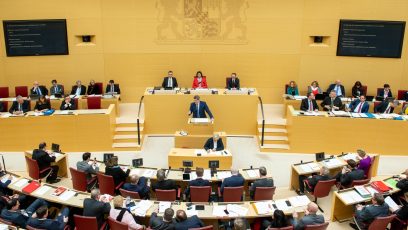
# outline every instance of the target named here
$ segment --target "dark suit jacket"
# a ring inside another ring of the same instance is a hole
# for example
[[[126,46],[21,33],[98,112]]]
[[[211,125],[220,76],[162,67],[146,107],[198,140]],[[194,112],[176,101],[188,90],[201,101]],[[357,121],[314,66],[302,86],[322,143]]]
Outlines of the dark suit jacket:
[[[205,150],[210,150],[208,149],[212,150],[214,147],[214,141],[212,137],[208,139],[205,144],[204,147]],[[219,151],[224,150],[224,146],[221,138],[219,138],[217,142],[217,146],[216,151]]]
[[[24,100],[22,104],[22,110],[24,113],[29,111],[29,101]],[[13,103],[9,110],[10,113],[13,113],[14,111],[18,111],[18,103],[17,101],[13,101]]]
[[[49,101],[47,100],[46,99],[45,103],[41,104],[40,105],[38,100],[36,103],[34,109],[35,110],[37,109],[38,110],[51,109],[51,106]]]
[[[314,225],[321,224],[325,222],[323,215],[309,214],[310,215],[306,215],[302,218],[298,220],[294,219],[293,225],[295,230],[302,230],[304,229],[306,225]]]
[[[355,112],[354,111],[358,105],[359,105],[360,101],[361,100],[357,99],[353,101],[349,104],[349,107],[351,111],[351,112]],[[361,113],[368,113],[369,109],[369,105],[368,102],[364,102],[364,103],[361,109]]]
[[[0,102],[0,112],[3,112],[4,110],[3,102]]]
[[[157,213],[155,212],[154,211],[151,215],[149,223],[150,227],[151,228],[155,230],[174,230],[175,228],[174,222],[170,223],[166,222],[164,222],[162,217],[157,216]]]
[[[83,209],[83,216],[96,217],[97,219],[98,224],[99,228],[101,227],[104,221],[104,218],[105,214],[109,214],[111,207],[109,203],[107,203],[101,202],[91,198],[86,198],[85,200],[84,198]]]
[[[408,91],[403,94],[403,98],[402,99],[406,101],[408,101]]]
[[[120,88],[118,84],[114,84],[114,93],[115,91],[118,95],[119,94],[121,93]],[[111,91],[111,87],[109,83],[106,87],[106,88],[105,92],[108,93],[112,93]]]
[[[152,190],[155,191],[156,189],[165,190],[170,190],[174,189],[177,190],[178,188],[174,180],[168,179],[166,179],[162,181],[157,181],[156,183],[152,185]]]
[[[330,91],[334,90],[336,86],[336,84],[331,84],[327,90],[327,93],[330,93]],[[342,97],[345,97],[345,89],[343,85],[340,85],[340,86],[342,93]]]
[[[388,215],[389,213],[389,206],[385,203],[382,205],[369,205],[365,206],[362,210],[356,210],[355,214],[356,220],[360,223],[370,224],[376,217],[383,217]]]
[[[362,95],[364,95],[364,91],[363,91],[362,87],[358,88],[353,86],[352,91],[352,96],[354,97],[358,97]]]
[[[51,163],[51,162],[55,162],[56,158],[57,157],[53,156],[51,157],[48,153],[44,151],[39,149],[34,149],[33,152],[32,159],[36,160],[38,165],[40,169],[41,170],[45,168],[50,167]]]
[[[403,206],[403,207],[398,210],[397,210],[396,214],[399,219],[403,220],[407,220],[408,218],[408,203],[405,203]]]
[[[58,221],[50,219],[46,219],[30,218],[26,224],[37,229],[41,229],[54,230],[54,229],[59,230],[63,230],[65,226],[65,223],[61,223]]]
[[[303,99],[302,99],[301,103],[300,110],[304,111],[308,111],[309,109],[309,99],[307,98]],[[312,100],[313,108],[313,110],[318,109],[319,109],[318,104],[317,106],[316,100]]]
[[[66,102],[65,101],[64,99],[62,102],[60,108],[60,110],[75,110],[76,108],[75,104],[75,100],[71,99],[70,103],[71,105],[67,107],[65,107]]]
[[[197,179],[189,181],[189,185],[185,191],[185,194],[188,196],[190,193],[190,186],[209,186],[211,185],[209,181],[207,180],[202,179],[204,178],[197,178]]]
[[[186,220],[182,222],[176,222],[175,225],[175,230],[187,230],[193,228],[197,228],[204,227],[204,223],[195,215],[193,216],[192,216]]]
[[[51,86],[50,89],[50,95],[55,95],[57,93],[63,95],[64,93],[64,91],[62,85],[58,84],[57,83],[57,88],[56,90],[54,86]]]
[[[199,106],[199,110],[197,114],[197,107],[195,102],[191,103],[190,108],[190,113],[194,114],[193,115],[193,118],[207,118],[206,113],[211,117],[209,118],[213,118],[213,116],[208,106],[204,101],[200,101]]]
[[[402,193],[404,193],[408,192],[408,179],[402,179],[398,181],[396,185],[396,187],[400,189],[401,191],[402,189]]]
[[[113,167],[106,167],[105,171],[105,175],[108,175],[113,177],[114,182],[115,186],[119,185],[121,182],[125,182],[130,173],[130,169],[128,169],[125,173],[120,166],[115,166]]]
[[[386,110],[388,106],[389,102],[387,101],[383,101],[375,107],[374,110],[375,113],[385,113]],[[390,109],[390,113],[393,113],[394,110],[395,109],[391,107]]]
[[[19,211],[15,212],[10,211],[6,209],[3,209],[1,212],[1,218],[2,218],[9,221],[18,226],[24,228],[26,228],[26,224],[28,220],[28,217],[24,215]]]
[[[330,97],[326,97],[321,104],[321,105],[325,111],[328,111],[328,109],[324,108],[325,105],[329,105],[330,107],[331,103],[331,99]],[[341,110],[342,105],[342,101],[341,101],[340,97],[336,97],[333,102],[333,106],[339,107]]]
[[[227,187],[236,187],[243,186],[245,181],[241,174],[237,174],[239,175],[232,175],[231,177],[225,178],[221,186],[221,193],[223,193],[224,188]]]
[[[163,88],[168,88],[168,83],[169,77],[165,77],[163,80],[162,85]],[[172,83],[171,88],[175,88],[178,87],[177,79],[174,77],[172,77]]]
[[[330,177],[326,175],[315,175],[310,178],[307,178],[308,184],[310,185],[311,191],[314,191],[315,186],[316,186],[319,181],[325,181],[330,179]]]
[[[85,95],[87,91],[86,90],[86,86],[82,85],[81,86],[81,90],[80,95]],[[72,95],[76,94],[76,92],[78,87],[79,86],[75,85],[72,87],[71,94]]]
[[[44,95],[48,95],[48,89],[44,86],[38,86],[38,90],[39,88],[41,92],[41,94],[38,93],[37,90],[34,90],[34,87],[30,89],[30,95]]]
[[[274,182],[272,178],[262,178],[253,182],[252,186],[250,188],[250,196],[253,200],[255,193],[255,191],[257,187],[274,187]]]
[[[142,199],[147,198],[148,198],[149,192],[149,188],[147,185],[147,179],[144,177],[140,177],[138,183],[138,184],[125,183],[123,187],[125,190],[139,193],[139,195]]]
[[[347,173],[341,175],[340,180],[341,185],[345,186],[349,186],[354,180],[360,180],[364,179],[365,175],[364,170],[358,169],[353,169],[353,170]]]
[[[240,87],[240,82],[238,78],[235,78],[234,82],[233,84],[232,78],[228,78],[227,83],[227,88],[230,89],[235,88],[239,89]]]
[[[87,95],[99,94],[101,93],[101,89],[99,89],[99,86],[95,84],[96,85],[88,85],[87,91]]]
[[[385,97],[384,96],[385,91],[383,90],[381,90],[377,96],[381,97]],[[387,98],[388,97],[392,97],[392,94],[391,90],[389,90]]]

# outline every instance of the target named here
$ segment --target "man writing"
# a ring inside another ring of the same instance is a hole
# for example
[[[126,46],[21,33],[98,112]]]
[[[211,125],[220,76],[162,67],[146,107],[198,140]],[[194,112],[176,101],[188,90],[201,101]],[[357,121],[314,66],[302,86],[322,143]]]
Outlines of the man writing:
[[[216,151],[220,151],[224,150],[224,146],[222,140],[219,135],[220,134],[214,134],[213,137],[209,138],[206,142],[204,146],[204,148],[207,152]]]

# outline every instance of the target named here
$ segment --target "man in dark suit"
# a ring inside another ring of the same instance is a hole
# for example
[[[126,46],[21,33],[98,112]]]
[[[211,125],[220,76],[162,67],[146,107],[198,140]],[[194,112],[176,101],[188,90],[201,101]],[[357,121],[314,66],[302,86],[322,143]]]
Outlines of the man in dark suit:
[[[320,168],[320,171],[318,175],[315,175],[307,177],[304,175],[300,175],[299,178],[299,190],[297,191],[298,195],[304,195],[305,189],[305,183],[307,184],[306,189],[311,192],[313,192],[315,187],[319,181],[325,181],[330,179],[330,173],[329,169],[325,166],[324,166]],[[305,179],[308,182],[304,182]]]
[[[175,222],[173,219],[174,214],[174,210],[170,208],[166,208],[163,217],[159,217],[156,212],[153,212],[151,215],[149,223],[151,229],[152,228],[154,230],[174,230],[175,228]]]
[[[55,79],[51,81],[52,85],[50,88],[50,95],[61,94],[59,95],[64,95],[64,91],[63,86],[57,83],[57,79],[56,81]]]
[[[122,189],[133,192],[137,192],[142,199],[149,199],[149,192],[150,190],[148,186],[147,185],[147,179],[144,177],[143,176],[139,178],[140,177],[136,175],[132,175],[131,177],[130,175],[130,183],[125,183]]]
[[[162,86],[164,88],[170,89],[177,88],[178,86],[177,80],[173,75],[173,71],[168,71],[168,76],[163,79]]]
[[[69,96],[71,95],[65,95],[65,97],[61,104],[60,109],[61,110],[75,110],[76,108],[75,104],[75,100],[74,100]]]
[[[311,112],[314,111],[316,112],[320,109],[319,108],[316,102],[314,93],[312,92],[310,92],[307,94],[307,98],[303,99],[302,99],[301,103],[300,110],[305,111]]]
[[[327,93],[329,93],[334,90],[337,96],[340,97],[345,97],[345,89],[343,85],[342,85],[340,80],[336,80],[335,83],[330,85],[327,90]]]
[[[36,217],[32,217],[28,220],[27,225],[31,227],[33,227],[37,229],[58,230],[63,230],[65,227],[68,221],[69,209],[66,207],[62,209],[61,213],[55,220],[51,219],[47,219],[48,215],[48,207],[46,206],[40,206],[36,211]]]
[[[272,178],[268,178],[267,175],[267,171],[265,167],[263,166],[262,165],[259,169],[260,178],[253,182],[249,190],[250,192],[250,196],[253,200],[254,198],[255,192],[257,187],[274,187],[274,182]]]
[[[85,95],[86,93],[86,86],[82,85],[80,80],[79,80],[75,83],[77,84],[73,86],[71,91],[71,95],[77,95],[75,96]]]
[[[20,208],[20,203],[18,198],[13,198],[9,200],[8,199],[6,206],[6,208],[1,211],[1,218],[11,222],[16,225],[22,228],[26,228],[26,225],[28,220],[34,213],[39,207],[48,205],[46,201],[41,199],[37,199],[26,208],[25,210],[26,216],[24,213]]]
[[[325,98],[321,104],[321,105],[325,111],[330,111],[334,110],[336,111],[341,109],[343,105],[341,100],[340,97],[339,98],[334,90],[331,90],[329,96]]]
[[[110,80],[107,86],[106,87],[106,94],[119,94],[121,93],[120,89],[119,84],[115,84],[114,81],[115,80]]]
[[[367,101],[366,103],[366,99],[365,95],[362,95],[359,97],[360,98],[355,100],[350,103],[348,108],[346,109],[350,112],[359,113],[368,113],[369,109],[369,105]]]
[[[213,137],[209,138],[206,142],[204,146],[204,148],[207,152],[216,151],[220,151],[224,150],[224,146],[222,140],[219,135],[220,134],[214,134]]]
[[[93,189],[91,192],[91,198],[85,198],[83,204],[83,216],[94,217],[96,217],[98,224],[98,229],[101,227],[104,221],[105,214],[109,214],[111,207],[109,203],[109,200],[105,197],[100,197],[100,190],[98,189]]]
[[[196,168],[196,172],[197,178],[194,180],[189,181],[189,185],[185,191],[186,198],[187,197],[189,197],[190,193],[190,186],[210,186],[210,182],[207,180],[203,179],[204,169],[202,168]]]
[[[18,95],[16,98],[16,101],[13,101],[13,103],[9,110],[9,113],[16,114],[14,115],[19,115],[25,113],[29,111],[29,101],[24,100],[22,96]]]
[[[30,89],[30,95],[39,95],[37,96],[44,95],[48,95],[48,91],[47,88],[41,85],[39,85],[38,81],[35,81],[33,84],[33,88]]]
[[[231,171],[231,175],[233,176],[224,179],[222,182],[221,187],[221,194],[223,194],[224,188],[227,187],[238,187],[243,186],[245,181],[244,179],[237,169],[232,168]]]
[[[402,194],[403,194],[408,192],[408,169],[406,169],[402,176],[398,178],[398,183],[397,181],[396,187],[400,189]]]
[[[163,169],[159,169],[161,170],[158,170],[156,175],[157,179],[157,181],[156,183],[152,185],[152,190],[155,191],[156,189],[165,190],[177,190],[178,188],[174,180],[168,179],[166,179],[165,171]]]
[[[375,193],[371,199],[372,203],[371,205],[366,205],[364,206],[360,204],[357,204],[356,207],[355,216],[354,221],[355,219],[355,224],[350,222],[350,226],[355,229],[366,229],[376,217],[384,217],[389,215],[389,206],[384,202],[384,198],[382,194],[380,193]],[[357,226],[357,225],[361,227],[359,228]]]
[[[192,113],[194,119],[195,118],[205,118],[207,117],[206,114],[207,113],[211,119],[212,121],[214,118],[208,106],[204,101],[200,101],[200,97],[197,95],[195,95],[194,97],[194,101],[195,102],[191,103],[190,108],[188,115],[190,116]]]
[[[184,210],[178,210],[176,213],[176,217],[175,230],[186,230],[194,228],[199,228],[204,227],[204,223],[196,216],[198,215],[194,215],[188,218]]]
[[[316,203],[312,202],[310,202],[307,207],[305,211],[305,215],[300,219],[298,219],[298,215],[296,211],[292,214],[293,218],[293,225],[295,230],[302,230],[304,229],[306,225],[315,225],[322,224],[325,222],[324,217],[323,215],[317,215],[318,207]]]
[[[338,183],[339,181],[341,185],[345,187],[349,187],[354,180],[360,180],[364,179],[365,175],[364,170],[360,169],[357,168],[357,164],[354,160],[350,159],[346,161],[348,165],[343,167],[342,171],[338,173],[335,177],[335,178]]]
[[[374,112],[377,113],[383,113],[387,114],[392,113],[394,112],[394,108],[398,107],[399,103],[399,101],[398,100],[394,100],[391,98],[389,98],[383,101],[378,105],[374,108]]]
[[[390,87],[390,85],[388,84],[384,84],[383,89],[379,91],[377,97],[380,97],[384,99],[392,97],[392,93]]]
[[[229,90],[234,89],[240,89],[240,81],[236,74],[237,73],[232,73],[230,78],[227,81],[227,87]]]
[[[47,177],[46,181],[49,183],[56,183],[60,181],[57,177],[59,169],[60,168],[56,165],[51,166],[51,163],[56,161],[56,157],[50,153],[46,151],[46,144],[47,143],[43,142],[39,144],[39,149],[34,149],[33,152],[32,158],[37,161],[40,171],[48,167],[51,167],[51,174]]]

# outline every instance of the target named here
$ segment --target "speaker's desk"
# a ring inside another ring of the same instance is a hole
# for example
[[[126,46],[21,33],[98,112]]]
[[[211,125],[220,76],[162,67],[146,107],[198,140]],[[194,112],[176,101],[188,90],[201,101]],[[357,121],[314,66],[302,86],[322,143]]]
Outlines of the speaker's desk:
[[[205,168],[209,168],[209,161],[219,161],[219,168],[217,169],[223,170],[227,170],[231,169],[232,163],[232,155],[230,151],[226,150],[223,151],[206,153],[206,151],[202,149],[192,149],[172,148],[168,155],[168,161],[169,167],[174,168],[185,168],[183,165],[183,161],[192,161],[193,165],[192,166],[193,168],[200,167]],[[201,152],[201,156],[197,156],[197,152]]]
[[[183,135],[179,132],[175,132],[175,148],[189,148],[196,149],[203,148],[204,145],[208,139],[212,137],[211,135],[199,134],[192,134],[188,133],[185,135]],[[227,143],[226,141],[227,137],[225,132],[219,132],[221,133],[214,132],[218,134],[219,134],[220,138],[221,138],[225,148],[227,148]]]
[[[182,92],[177,92],[174,94],[152,94],[152,88],[148,88],[145,92],[144,97],[144,111],[145,115],[144,120],[144,132],[148,134],[172,134],[179,130],[188,130],[189,126],[187,122],[190,105],[193,101],[194,95],[199,94],[202,101],[206,102],[215,119],[213,124],[215,133],[222,131],[232,135],[256,135],[257,125],[258,95],[257,90],[249,95],[247,94],[225,94],[226,89],[218,89],[218,94],[210,94],[200,95],[200,92],[190,91],[190,94],[185,94]]]
[[[65,154],[63,153],[53,153],[56,158],[55,162],[51,163],[51,165],[57,165],[59,168],[58,172],[58,176],[68,178],[67,168],[68,168],[67,158]],[[25,151],[25,156],[32,158],[33,152],[33,150],[27,150],[29,151]],[[26,166],[27,172],[29,171],[28,166],[27,164]]]

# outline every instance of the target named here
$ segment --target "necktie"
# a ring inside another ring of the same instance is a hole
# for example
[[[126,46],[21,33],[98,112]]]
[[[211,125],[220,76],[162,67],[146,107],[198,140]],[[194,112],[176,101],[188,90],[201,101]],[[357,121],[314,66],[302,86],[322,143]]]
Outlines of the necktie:
[[[388,107],[385,112],[387,114],[389,114],[391,109],[391,106],[389,104]]]
[[[54,89],[55,92],[53,93],[58,93],[58,90],[56,85],[55,87],[55,91]]]
[[[76,95],[78,95],[78,97],[81,93],[81,87],[78,86],[77,88]]]
[[[173,78],[169,77],[168,82],[168,87],[172,87],[172,79]]]
[[[111,91],[113,94],[114,90],[114,85],[111,85]]]
[[[337,86],[337,92],[336,90],[337,95],[342,95],[341,92],[341,90],[339,86]]]
[[[358,111],[357,109],[358,113],[361,113],[361,111],[363,103],[361,102],[360,102],[358,107]]]
[[[311,100],[309,100],[309,110],[312,111],[313,111],[313,104]]]
[[[334,101],[332,97],[331,102],[331,106],[332,108],[334,103],[332,102]]]
[[[18,107],[18,111],[22,111],[22,106],[19,102]]]
[[[38,95],[42,95],[41,92],[40,88],[38,86],[37,89],[37,93]]]
[[[197,118],[200,118],[199,109],[199,102],[196,107],[197,107]]]
[[[235,86],[235,79],[232,79],[232,85]]]

